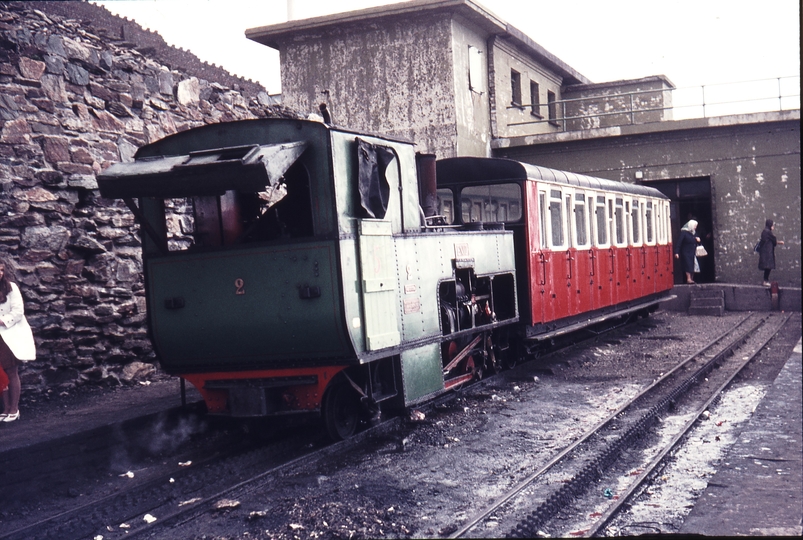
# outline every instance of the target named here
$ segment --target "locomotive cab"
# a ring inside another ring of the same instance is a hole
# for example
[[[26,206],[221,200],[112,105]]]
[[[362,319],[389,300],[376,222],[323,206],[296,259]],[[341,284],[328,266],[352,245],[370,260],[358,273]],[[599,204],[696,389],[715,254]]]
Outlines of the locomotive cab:
[[[313,413],[322,414],[332,438],[344,438],[352,434],[362,415],[411,406],[479,376],[504,344],[503,329],[518,321],[512,233],[499,228],[483,230],[444,226],[424,217],[419,202],[418,164],[412,143],[299,120],[264,119],[205,126],[181,132],[140,148],[133,162],[115,164],[97,178],[103,197],[123,199],[140,223],[149,333],[163,370],[192,382],[202,394],[210,413],[242,417]]]

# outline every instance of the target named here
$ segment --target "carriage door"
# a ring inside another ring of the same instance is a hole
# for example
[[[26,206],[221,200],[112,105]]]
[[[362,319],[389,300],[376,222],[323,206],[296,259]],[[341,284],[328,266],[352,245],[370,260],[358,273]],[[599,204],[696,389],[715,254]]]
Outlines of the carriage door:
[[[548,287],[544,307],[544,321],[546,322],[567,316],[571,314],[570,307],[569,287],[573,273],[571,254],[569,250],[569,230],[567,223],[563,197],[563,190],[550,186],[548,190],[548,215],[547,222],[549,253],[546,269]]]
[[[613,284],[613,275],[614,269],[612,265],[614,258],[609,236],[609,229],[606,199],[604,195],[600,194],[595,197],[594,209],[595,251],[596,256],[594,260],[595,266],[595,276],[596,291],[595,298],[597,302],[596,308],[606,307],[612,304]]]
[[[396,284],[396,266],[391,225],[391,221],[363,219],[359,221],[359,233],[360,268],[362,279],[362,299],[364,314],[364,328],[366,340],[366,350],[373,351],[397,345],[400,341]]]
[[[591,311],[594,307],[593,300],[593,286],[594,272],[590,237],[586,194],[575,190],[573,201],[573,212],[568,216],[572,224],[573,265],[574,275],[571,282],[570,294],[574,295],[576,308],[579,312]]]
[[[629,283],[630,258],[627,248],[627,240],[625,226],[625,220],[624,197],[620,196],[614,196],[613,203],[611,229],[611,239],[615,247],[614,259],[615,269],[614,277],[615,291],[614,303],[630,300]]]
[[[654,275],[657,262],[656,257],[656,252],[644,245],[644,237],[643,226],[644,220],[643,215],[646,204],[646,200],[633,198],[631,212],[632,250],[638,253],[638,261],[637,270],[641,286],[641,294],[644,295],[652,294],[655,290],[655,279]]]

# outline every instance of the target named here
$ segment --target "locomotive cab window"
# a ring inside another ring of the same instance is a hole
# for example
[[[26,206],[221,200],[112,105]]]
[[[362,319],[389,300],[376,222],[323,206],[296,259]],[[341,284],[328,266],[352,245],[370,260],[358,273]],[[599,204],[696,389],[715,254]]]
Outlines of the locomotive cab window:
[[[183,230],[186,234],[183,242],[169,242],[170,250],[178,250],[186,248],[217,247],[243,243],[260,242],[313,236],[313,226],[309,176],[304,166],[297,162],[285,174],[278,184],[258,192],[243,192],[231,190],[219,195],[189,197],[189,212],[182,217]]]
[[[520,185],[513,183],[463,187],[460,193],[462,219],[464,223],[478,222],[495,223],[516,222],[522,219],[522,198]]]

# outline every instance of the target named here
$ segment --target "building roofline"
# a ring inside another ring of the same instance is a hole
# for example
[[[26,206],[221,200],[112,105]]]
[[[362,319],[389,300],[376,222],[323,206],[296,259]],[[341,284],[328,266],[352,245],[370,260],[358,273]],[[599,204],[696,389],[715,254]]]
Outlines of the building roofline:
[[[697,129],[715,128],[744,125],[795,122],[799,124],[800,118],[800,109],[776,111],[728,115],[713,117],[676,120],[668,120],[639,124],[617,126],[514,137],[498,138],[491,141],[491,149],[496,150],[536,145],[608,138]]]
[[[410,0],[394,4],[304,19],[294,20],[283,23],[246,29],[245,34],[246,38],[278,50],[282,42],[302,33],[312,33],[324,31],[338,26],[352,24],[364,24],[382,19],[399,18],[422,12],[435,13],[439,12],[450,13],[460,16],[475,24],[491,35],[509,39],[559,73],[565,79],[567,84],[590,84],[591,81],[531,39],[526,35],[485,8],[472,0]]]
[[[621,87],[626,85],[641,84],[655,82],[662,82],[666,84],[669,89],[676,89],[675,84],[665,75],[660,74],[658,75],[649,76],[633,79],[623,79],[615,81],[609,81],[598,83],[587,83],[570,85],[567,89],[572,92],[588,90],[599,90],[607,88]]]

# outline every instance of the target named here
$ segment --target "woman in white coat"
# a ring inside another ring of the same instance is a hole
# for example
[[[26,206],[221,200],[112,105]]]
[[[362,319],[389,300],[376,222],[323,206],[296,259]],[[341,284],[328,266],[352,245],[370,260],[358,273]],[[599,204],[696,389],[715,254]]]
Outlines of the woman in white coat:
[[[20,382],[18,368],[21,362],[35,360],[35,345],[31,329],[24,315],[23,299],[17,285],[11,281],[9,275],[10,269],[4,260],[0,259],[0,365],[7,374],[9,381],[9,385],[2,395],[4,408],[0,418],[0,422],[11,422],[19,419]]]

